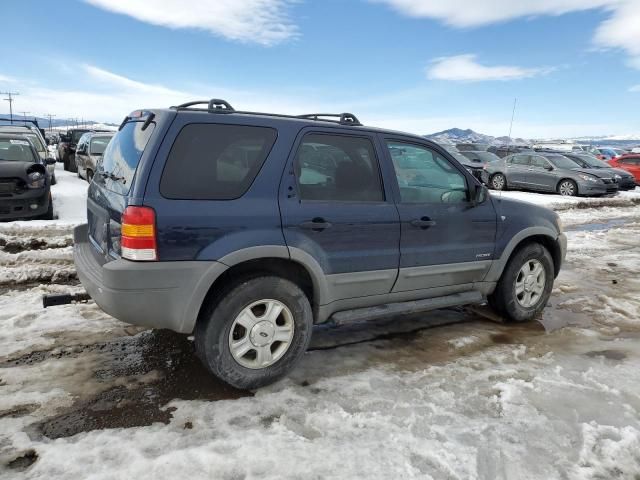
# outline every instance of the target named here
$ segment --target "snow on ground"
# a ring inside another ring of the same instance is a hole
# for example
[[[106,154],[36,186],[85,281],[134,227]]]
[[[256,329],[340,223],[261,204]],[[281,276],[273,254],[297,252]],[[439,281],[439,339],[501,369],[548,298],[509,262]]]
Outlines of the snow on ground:
[[[551,208],[557,211],[579,208],[600,207],[600,206],[623,207],[632,206],[640,204],[640,187],[636,187],[635,190],[617,192],[614,196],[592,197],[565,197],[552,193],[540,193],[517,191],[502,191],[504,192],[492,191],[491,194],[495,197],[504,197],[524,201]]]
[[[640,474],[640,254],[640,206],[630,202],[598,204],[596,209],[556,195],[551,205],[559,211],[569,237],[568,259],[555,285],[550,304],[540,321],[516,326],[487,322],[472,312],[454,309],[343,327],[316,327],[310,351],[290,377],[257,392],[240,392],[216,383],[193,358],[193,343],[184,336],[127,326],[104,314],[92,303],[41,309],[41,294],[80,289],[73,275],[69,227],[84,220],[85,183],[66,173],[59,177],[60,218],[52,222],[13,222],[0,225],[0,280],[0,319],[0,479],[20,479],[311,478],[556,479],[638,479]],[[545,204],[547,195],[504,192],[515,197]]]

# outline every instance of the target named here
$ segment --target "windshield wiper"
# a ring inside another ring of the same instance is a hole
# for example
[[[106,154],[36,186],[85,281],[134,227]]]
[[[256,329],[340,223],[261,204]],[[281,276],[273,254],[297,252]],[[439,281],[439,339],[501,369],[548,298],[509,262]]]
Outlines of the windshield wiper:
[[[124,184],[126,184],[126,181],[125,177],[120,177],[116,176],[111,172],[102,171],[104,172],[99,172],[99,173],[103,178],[107,179],[107,178],[113,181],[120,181]]]

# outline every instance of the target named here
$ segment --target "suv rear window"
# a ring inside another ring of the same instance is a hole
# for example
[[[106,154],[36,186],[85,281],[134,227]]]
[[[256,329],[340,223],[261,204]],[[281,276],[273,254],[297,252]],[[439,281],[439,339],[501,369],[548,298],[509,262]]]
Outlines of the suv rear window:
[[[122,195],[128,194],[130,187],[141,157],[155,127],[154,123],[149,124],[146,129],[142,131],[143,121],[127,122],[122,129],[112,138],[103,154],[103,158],[98,171],[105,174],[104,179],[106,188]],[[96,179],[101,182],[102,175],[96,175]]]
[[[212,200],[229,200],[241,197],[250,187],[267,157],[277,137],[277,131],[273,128],[235,125],[209,124],[191,124],[184,127],[176,138],[164,168],[160,184],[160,192],[164,197],[173,199]]]

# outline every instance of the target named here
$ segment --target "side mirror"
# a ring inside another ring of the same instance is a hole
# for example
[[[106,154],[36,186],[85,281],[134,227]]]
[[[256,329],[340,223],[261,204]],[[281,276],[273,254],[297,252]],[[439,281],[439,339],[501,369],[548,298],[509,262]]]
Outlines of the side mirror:
[[[77,148],[76,152],[80,154],[86,154],[87,150],[86,149],[86,145],[85,147],[84,145],[78,148]]]
[[[54,165],[56,163],[56,159],[52,157],[49,157],[45,159],[45,163],[48,165]]]
[[[553,166],[549,165],[545,165],[545,167],[544,167],[547,171],[551,171],[554,170]]]

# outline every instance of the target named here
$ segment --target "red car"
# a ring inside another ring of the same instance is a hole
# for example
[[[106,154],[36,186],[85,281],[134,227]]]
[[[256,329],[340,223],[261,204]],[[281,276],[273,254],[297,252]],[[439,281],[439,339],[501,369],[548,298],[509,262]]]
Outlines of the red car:
[[[631,173],[634,177],[637,185],[640,185],[640,154],[628,154],[608,160],[608,162],[612,167],[616,168],[620,168],[625,170]]]

